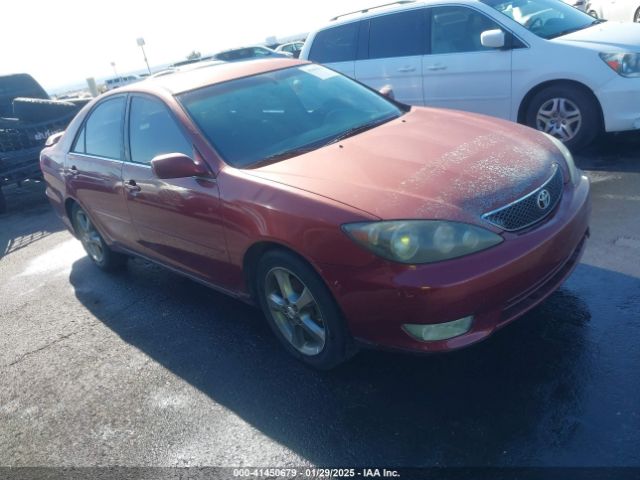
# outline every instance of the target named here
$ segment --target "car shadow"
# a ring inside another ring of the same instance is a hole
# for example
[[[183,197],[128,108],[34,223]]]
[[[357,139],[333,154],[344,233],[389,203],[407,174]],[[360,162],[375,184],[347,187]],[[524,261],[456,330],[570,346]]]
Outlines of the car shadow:
[[[578,167],[584,170],[616,172],[640,172],[640,162],[638,159],[638,152],[640,149],[640,132],[626,132],[614,134],[603,134],[591,145],[577,152],[573,152]]]
[[[366,350],[338,369],[328,372],[316,372],[291,359],[280,347],[258,310],[141,260],[130,261],[127,271],[113,276],[98,271],[86,257],[74,262],[69,279],[80,302],[119,336],[265,434],[317,465],[393,465],[397,466],[446,465],[532,465],[560,455],[590,455],[577,438],[593,407],[584,397],[591,390],[598,357],[606,337],[601,330],[620,318],[609,318],[610,305],[597,297],[601,285],[608,285],[621,294],[639,287],[638,279],[582,264],[568,283],[537,308],[481,344],[453,353],[428,357]],[[594,311],[598,318],[597,329],[592,322]]]
[[[64,229],[64,225],[54,214],[44,193],[45,189],[44,182],[25,181],[20,187],[13,185],[2,187],[7,203],[7,212],[0,215],[0,260],[5,256],[52,234]]]

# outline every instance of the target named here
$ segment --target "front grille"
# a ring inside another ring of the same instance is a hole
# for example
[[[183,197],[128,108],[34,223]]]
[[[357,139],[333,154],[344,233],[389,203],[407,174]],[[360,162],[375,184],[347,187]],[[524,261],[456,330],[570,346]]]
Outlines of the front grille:
[[[539,222],[552,212],[562,195],[563,187],[563,179],[562,172],[558,165],[554,163],[553,172],[549,179],[540,187],[522,198],[508,205],[484,214],[482,218],[507,231],[514,231],[519,230]]]

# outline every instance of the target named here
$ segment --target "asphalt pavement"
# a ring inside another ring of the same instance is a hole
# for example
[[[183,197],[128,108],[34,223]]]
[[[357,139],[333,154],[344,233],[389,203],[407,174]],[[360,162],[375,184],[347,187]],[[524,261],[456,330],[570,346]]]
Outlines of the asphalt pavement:
[[[0,466],[148,466],[301,466],[305,465],[468,466],[640,466],[640,136],[610,136],[576,158],[591,179],[593,199],[592,235],[581,263],[565,284],[539,307],[486,341],[462,351],[426,357],[366,350],[335,371],[318,373],[294,361],[282,350],[258,311],[168,271],[139,260],[130,261],[126,272],[110,275],[97,270],[85,256],[80,243],[64,230],[44,198],[42,183],[6,188],[9,213],[0,216]]]

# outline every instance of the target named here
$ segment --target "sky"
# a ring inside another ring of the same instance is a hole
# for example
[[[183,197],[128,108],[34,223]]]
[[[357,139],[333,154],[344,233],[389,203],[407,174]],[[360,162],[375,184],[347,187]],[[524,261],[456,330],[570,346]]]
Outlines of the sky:
[[[135,41],[141,37],[145,40],[145,51],[151,67],[175,62],[184,59],[193,50],[206,54],[232,47],[264,42],[269,36],[284,37],[307,32],[325,23],[335,15],[387,2],[383,0],[245,0],[208,1],[184,0],[175,1],[121,0],[99,1],[95,0],[0,0],[0,16],[2,23],[0,30],[0,75],[15,73],[29,73],[48,91],[53,92],[70,85],[84,84],[87,77],[99,79],[114,75],[113,61],[118,74],[146,68],[141,49]]]

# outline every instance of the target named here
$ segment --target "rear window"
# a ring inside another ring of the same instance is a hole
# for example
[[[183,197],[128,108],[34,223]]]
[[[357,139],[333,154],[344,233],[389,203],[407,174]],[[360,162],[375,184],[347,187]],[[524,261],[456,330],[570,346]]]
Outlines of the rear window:
[[[327,63],[349,61],[355,60],[357,49],[357,38],[359,23],[355,22],[348,24],[339,26],[318,32],[314,39],[309,55],[309,60],[320,63]]]

